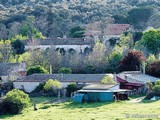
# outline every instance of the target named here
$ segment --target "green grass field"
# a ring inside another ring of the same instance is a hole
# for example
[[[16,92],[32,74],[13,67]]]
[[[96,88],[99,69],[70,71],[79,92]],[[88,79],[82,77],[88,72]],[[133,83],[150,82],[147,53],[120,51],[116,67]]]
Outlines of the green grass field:
[[[126,118],[126,116],[130,115],[130,117],[136,117],[137,113],[139,115],[150,115],[148,114],[155,115],[159,115],[159,120],[160,118],[160,101],[151,102],[147,101],[143,101],[142,103],[129,103],[126,101],[121,102],[93,103],[84,103],[82,104],[74,103],[70,101],[64,103],[56,104],[50,103],[53,98],[47,98],[41,97],[39,98],[33,98],[32,101],[36,102],[38,110],[36,111],[33,110],[33,106],[23,111],[22,114],[16,115],[11,116],[11,115],[0,116],[0,120],[2,119],[7,120],[129,120],[139,120],[137,119],[144,120],[152,120],[156,119],[157,116],[152,116],[155,118]]]

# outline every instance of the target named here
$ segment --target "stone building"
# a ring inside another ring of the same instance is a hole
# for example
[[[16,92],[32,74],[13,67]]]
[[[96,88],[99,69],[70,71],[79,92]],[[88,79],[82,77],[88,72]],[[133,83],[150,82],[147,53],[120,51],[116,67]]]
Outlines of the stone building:
[[[22,78],[26,76],[26,66],[24,62],[22,63],[0,63],[0,83],[2,84],[7,82],[16,80],[18,78]]]

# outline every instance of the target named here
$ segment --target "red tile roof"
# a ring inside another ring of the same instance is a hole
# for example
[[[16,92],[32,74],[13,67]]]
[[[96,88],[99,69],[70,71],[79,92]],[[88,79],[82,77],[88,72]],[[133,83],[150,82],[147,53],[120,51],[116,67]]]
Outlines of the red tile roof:
[[[122,32],[124,32],[128,29],[130,25],[128,24],[109,24],[105,30],[105,34],[110,35],[120,35],[124,33]]]

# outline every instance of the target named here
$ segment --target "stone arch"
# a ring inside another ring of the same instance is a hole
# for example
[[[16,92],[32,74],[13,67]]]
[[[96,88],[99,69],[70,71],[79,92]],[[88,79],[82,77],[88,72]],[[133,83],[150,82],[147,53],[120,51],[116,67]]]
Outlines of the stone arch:
[[[91,48],[87,47],[84,49],[84,54],[88,55],[92,50]]]
[[[64,48],[60,48],[59,51],[61,54],[61,55],[65,55],[66,52]]]
[[[67,51],[71,54],[74,55],[76,52],[76,50],[72,48],[71,48]]]

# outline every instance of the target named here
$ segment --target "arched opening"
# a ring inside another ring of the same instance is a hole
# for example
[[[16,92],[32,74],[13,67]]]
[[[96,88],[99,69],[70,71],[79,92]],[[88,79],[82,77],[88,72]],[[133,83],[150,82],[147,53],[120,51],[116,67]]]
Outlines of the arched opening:
[[[77,52],[72,48],[71,48],[67,51],[71,54],[73,55]]]
[[[60,48],[59,51],[61,54],[61,55],[65,55],[65,51],[64,48]]]
[[[87,55],[92,51],[92,49],[88,47],[87,46],[84,50],[84,54]]]

